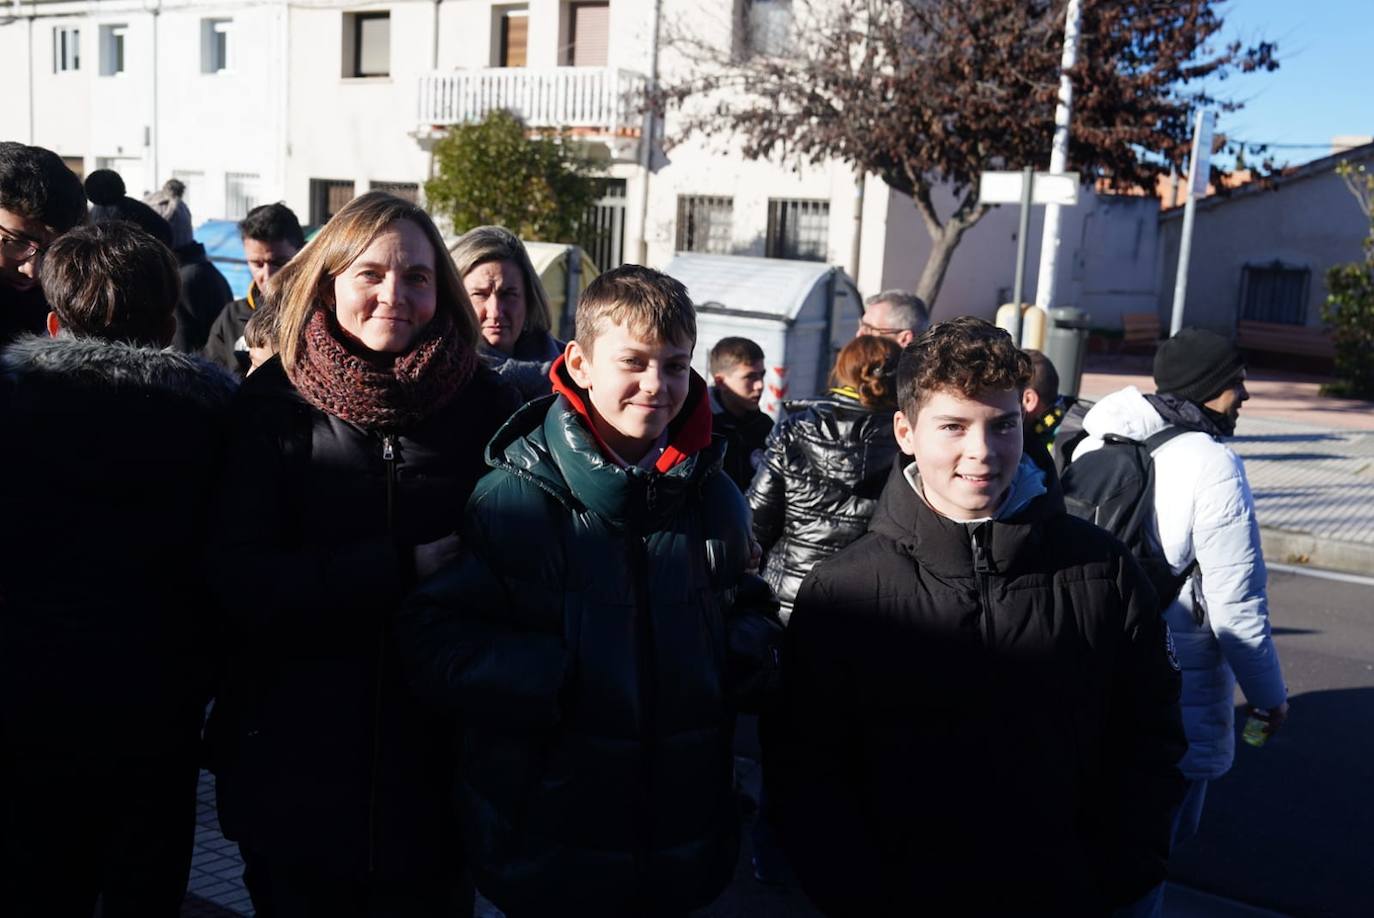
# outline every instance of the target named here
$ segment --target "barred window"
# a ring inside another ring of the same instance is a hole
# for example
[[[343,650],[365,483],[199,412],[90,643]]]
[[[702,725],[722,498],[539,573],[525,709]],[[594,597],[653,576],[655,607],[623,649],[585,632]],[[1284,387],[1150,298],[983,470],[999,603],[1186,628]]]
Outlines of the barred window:
[[[676,240],[676,251],[727,254],[731,251],[733,198],[725,196],[706,196],[687,195],[678,197]]]
[[[1311,272],[1308,268],[1285,264],[1279,261],[1258,265],[1248,264],[1243,267],[1242,273],[1240,318],[1247,320],[1306,326]]]
[[[419,204],[419,183],[409,182],[377,181],[370,181],[370,190],[386,192],[414,204]]]
[[[241,219],[247,216],[247,213],[261,202],[260,175],[252,173],[240,173],[226,172],[225,177],[225,209],[224,218],[229,219]],[[186,181],[189,189],[191,183]]]
[[[768,224],[765,248],[767,257],[803,260],[826,261],[828,252],[828,232],[829,202],[821,200],[785,199],[769,199]]]
[[[309,222],[314,225],[323,225],[345,205],[355,197],[355,183],[350,180],[336,180],[311,178],[310,183],[310,197]]]

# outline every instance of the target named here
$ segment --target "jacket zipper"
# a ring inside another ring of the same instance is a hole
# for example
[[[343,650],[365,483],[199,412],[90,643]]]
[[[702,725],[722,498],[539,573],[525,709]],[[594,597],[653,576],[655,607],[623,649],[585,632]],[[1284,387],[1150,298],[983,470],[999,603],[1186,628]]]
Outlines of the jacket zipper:
[[[992,617],[992,605],[990,593],[992,567],[986,543],[985,527],[990,524],[982,523],[970,530],[974,559],[974,569],[978,583],[979,598],[982,617],[985,643],[990,648],[993,644],[994,635]]]
[[[647,548],[645,538],[636,534],[627,534],[635,602],[638,690],[642,722],[643,748],[641,766],[640,804],[636,815],[638,842],[634,854],[636,873],[642,883],[647,880],[649,851],[651,842],[651,827],[653,762],[657,747],[656,725],[656,687],[653,683],[653,665],[654,632],[647,586]]]
[[[368,830],[368,872],[375,870],[377,809],[378,805],[378,777],[381,747],[383,672],[385,661],[385,617],[383,619],[377,643],[377,656],[374,685],[371,769],[369,784]],[[396,477],[396,458],[394,436],[387,434],[382,436],[382,457],[385,469],[386,507],[386,529],[389,534],[393,532]]]

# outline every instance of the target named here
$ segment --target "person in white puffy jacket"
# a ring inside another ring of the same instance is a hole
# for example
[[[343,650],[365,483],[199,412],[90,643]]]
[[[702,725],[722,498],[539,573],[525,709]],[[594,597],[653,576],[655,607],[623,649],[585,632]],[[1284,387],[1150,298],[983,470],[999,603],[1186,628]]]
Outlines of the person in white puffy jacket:
[[[1104,435],[1114,434],[1142,441],[1172,424],[1190,431],[1168,441],[1155,452],[1154,533],[1173,571],[1179,575],[1196,560],[1196,570],[1166,609],[1165,618],[1174,636],[1183,677],[1182,709],[1189,749],[1179,766],[1191,786],[1175,819],[1174,844],[1196,834],[1208,781],[1224,776],[1233,763],[1235,738],[1233,694],[1238,681],[1251,709],[1268,720],[1268,733],[1277,730],[1287,717],[1287,694],[1270,628],[1266,590],[1266,575],[1253,499],[1242,460],[1220,440],[1233,434],[1240,407],[1248,398],[1242,355],[1228,339],[1210,331],[1186,328],[1160,346],[1153,365],[1157,393],[1145,395],[1133,385],[1104,397],[1086,415],[1083,426],[1087,436],[1074,451],[1074,459],[1102,446]],[[1162,885],[1128,912],[1132,915],[1157,915],[1162,905]]]

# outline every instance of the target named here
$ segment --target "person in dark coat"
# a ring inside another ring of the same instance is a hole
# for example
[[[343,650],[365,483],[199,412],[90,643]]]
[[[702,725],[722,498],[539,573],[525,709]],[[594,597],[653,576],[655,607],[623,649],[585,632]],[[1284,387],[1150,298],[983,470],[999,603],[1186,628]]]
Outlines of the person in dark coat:
[[[194,834],[200,729],[210,690],[212,604],[199,561],[209,500],[235,380],[205,361],[168,350],[179,281],[173,253],[131,224],[118,221],[75,229],[57,240],[45,254],[41,282],[52,306],[47,322],[51,336],[23,336],[0,355],[0,621],[0,771],[5,788],[17,791],[0,810],[0,898],[8,915],[90,916],[100,896],[108,918],[178,916],[189,874]]]
[[[551,393],[550,368],[564,350],[564,344],[551,334],[552,316],[547,296],[522,242],[512,231],[500,226],[481,226],[468,231],[452,246],[451,255],[475,311],[481,334],[480,352],[484,361],[529,400]]]
[[[42,334],[49,309],[42,295],[37,267],[40,253],[57,237],[86,220],[85,198],[80,181],[56,154],[43,148],[3,140],[0,144],[0,348],[24,333]]]
[[[1173,810],[1185,788],[1176,765],[1186,748],[1179,711],[1180,673],[1150,582],[1123,545],[1096,527],[1067,514],[1056,482],[1022,455],[1021,392],[1029,375],[1028,361],[1006,333],[979,319],[961,318],[935,326],[904,352],[899,368],[897,442],[915,461],[894,470],[866,535],[812,570],[797,598],[784,643],[785,697],[777,728],[764,738],[765,779],[785,850],[806,893],[830,915],[997,914],[1103,915],[1133,900],[1164,876]]]
[[[631,264],[600,275],[585,291],[577,309],[577,337],[554,368],[554,396],[526,404],[487,447],[494,472],[481,481],[470,502],[461,561],[429,582],[408,602],[397,629],[412,681],[425,696],[462,711],[465,755],[454,785],[478,889],[508,915],[683,915],[714,900],[730,881],[738,856],[739,817],[732,781],[731,743],[736,711],[764,705],[776,683],[774,602],[762,581],[744,572],[750,560],[747,505],[720,469],[722,444],[711,436],[705,381],[689,369],[696,320],[685,287],[665,275]]]
[[[208,358],[241,377],[246,376],[253,364],[250,354],[251,347],[245,339],[245,328],[249,320],[264,303],[269,282],[305,245],[304,233],[293,211],[280,202],[254,207],[238,226],[252,281],[246,296],[228,303],[215,319],[208,336],[204,352]]]
[[[753,513],[753,532],[765,555],[763,575],[779,599],[781,617],[786,621],[801,582],[813,566],[863,535],[898,452],[891,421],[896,408],[896,369],[901,350],[895,342],[875,336],[861,336],[851,340],[840,352],[830,375],[831,389],[826,397],[785,402],[786,415],[769,436],[762,467],[746,493]]]
[[[177,310],[177,332],[172,344],[176,349],[191,353],[200,352],[207,342],[212,325],[222,310],[234,298],[228,282],[207,256],[203,245],[194,239],[191,213],[183,199],[185,185],[177,179],[170,179],[156,192],[144,199],[169,225],[172,238],[171,245],[181,267],[182,297]]]
[[[86,178],[84,184],[85,194],[91,203],[90,218],[91,223],[103,223],[116,220],[132,223],[169,248],[173,246],[171,229],[165,218],[147,204],[127,195],[124,181],[116,171],[106,169],[92,171]]]
[[[758,409],[764,389],[765,368],[763,351],[755,341],[741,337],[727,337],[719,340],[711,349],[708,360],[713,385],[710,389],[714,429],[726,441],[725,472],[743,493],[747,491],[754,476],[762,464],[767,439],[774,426],[773,418]]]
[[[243,853],[249,890],[260,915],[292,916],[452,916],[472,907],[454,820],[444,802],[452,771],[452,725],[418,701],[401,679],[389,624],[409,589],[456,553],[464,503],[484,469],[481,447],[518,406],[518,398],[476,356],[473,316],[436,228],[422,208],[376,191],[353,199],[275,280],[279,352],[245,380],[236,404],[210,563],[224,615],[227,668],[208,730],[221,824]]]

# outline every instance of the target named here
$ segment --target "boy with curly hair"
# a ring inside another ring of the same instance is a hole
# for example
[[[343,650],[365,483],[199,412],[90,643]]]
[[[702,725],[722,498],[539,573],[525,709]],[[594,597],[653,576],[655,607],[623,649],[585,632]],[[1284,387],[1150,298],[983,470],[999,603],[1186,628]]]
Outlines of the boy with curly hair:
[[[1184,789],[1176,764],[1185,749],[1179,711],[1180,676],[1148,580],[1124,547],[1105,532],[1068,515],[1056,481],[1023,455],[1021,398],[1031,374],[1030,362],[1004,331],[967,316],[935,326],[905,350],[899,366],[894,430],[899,446],[913,461],[896,465],[866,535],[814,569],[799,591],[784,642],[785,697],[776,728],[765,740],[765,773],[785,849],[805,891],[829,914],[1100,914],[1132,901],[1164,876],[1172,809]]]

